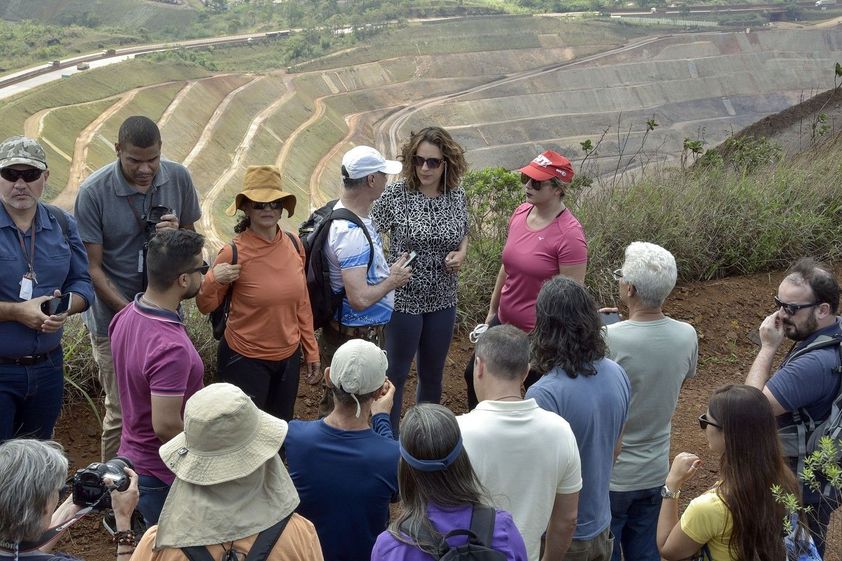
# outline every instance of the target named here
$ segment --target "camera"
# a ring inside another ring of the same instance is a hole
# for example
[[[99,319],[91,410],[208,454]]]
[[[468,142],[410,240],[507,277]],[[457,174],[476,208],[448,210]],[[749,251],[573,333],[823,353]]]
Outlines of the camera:
[[[103,463],[99,462],[92,463],[85,468],[77,470],[72,483],[72,495],[74,504],[84,507],[93,506],[95,511],[111,508],[111,498],[110,491],[115,490],[121,492],[127,490],[130,484],[129,476],[124,472],[124,467],[133,468],[131,461],[125,458],[118,457]],[[111,482],[110,486],[105,483]]]
[[[164,206],[152,206],[150,209],[146,217],[145,226],[145,233],[147,240],[151,239],[156,233],[156,226],[161,220],[164,215],[173,214],[173,210]]]

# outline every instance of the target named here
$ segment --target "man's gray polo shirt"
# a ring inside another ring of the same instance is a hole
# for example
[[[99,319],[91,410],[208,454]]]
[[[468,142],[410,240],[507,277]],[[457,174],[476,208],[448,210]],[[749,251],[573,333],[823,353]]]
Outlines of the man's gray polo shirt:
[[[140,193],[124,179],[118,160],[100,169],[87,178],[81,186],[75,204],[75,214],[82,242],[103,245],[102,269],[130,303],[142,289],[142,263],[139,258],[142,253],[145,240],[145,217],[153,206],[164,206],[172,209],[179,219],[180,224],[192,224],[200,218],[201,212],[197,193],[187,169],[180,164],[162,159],[152,185],[145,194]],[[115,312],[97,298],[86,317],[89,329],[97,336],[107,336],[109,324]]]

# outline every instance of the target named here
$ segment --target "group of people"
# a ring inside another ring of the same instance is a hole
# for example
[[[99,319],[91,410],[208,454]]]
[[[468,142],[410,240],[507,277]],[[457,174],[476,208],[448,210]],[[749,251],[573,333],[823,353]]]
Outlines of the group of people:
[[[52,434],[63,396],[62,329],[68,315],[84,312],[105,396],[101,459],[127,458],[128,489],[112,492],[112,516],[106,517],[120,556],[169,561],[233,560],[254,548],[262,560],[427,560],[466,544],[466,530],[475,534],[468,547],[487,547],[512,560],[682,560],[702,550],[713,561],[777,560],[786,557],[784,518],[808,530],[821,554],[830,516],[840,503],[838,492],[818,492],[795,479],[803,466],[798,423],[827,419],[840,388],[839,346],[816,343],[842,339],[838,317],[839,286],[831,270],[807,258],[796,262],[778,289],[773,312],[760,326],[761,348],[744,384],[717,388],[699,421],[712,452],[719,457],[719,482],[679,514],[680,491],[701,465],[698,456],[684,451],[669,465],[671,421],[683,384],[697,372],[698,340],[694,327],[664,315],[663,306],[678,279],[676,261],[667,249],[648,242],[632,242],[614,276],[627,319],[610,325],[584,286],[588,255],[584,230],[563,201],[575,171],[565,156],[547,150],[520,169],[526,201],[513,212],[484,331],[477,329],[475,354],[465,370],[469,412],[458,417],[440,404],[443,370],[455,326],[458,273],[467,255],[469,202],[459,184],[467,166],[463,150],[443,128],[429,127],[413,133],[396,161],[367,146],[354,147],[342,156],[340,196],[329,211],[348,218],[329,220],[323,250],[338,305],[334,316],[319,330],[314,329],[304,240],[278,226],[284,210],[292,217],[297,202],[275,166],[250,166],[228,214],[240,214],[233,239],[209,266],[203,259],[204,238],[192,229],[200,214],[197,193],[184,166],[162,159],[159,128],[147,117],[129,117],[119,129],[115,162],[90,175],[79,189],[74,216],[40,201],[49,174],[44,150],[35,140],[16,136],[0,143],[0,259],[8,265],[0,289],[0,560],[25,555],[48,561],[56,538],[84,512],[70,498],[58,505],[68,463]],[[217,352],[218,382],[204,387],[204,366],[182,322],[181,303],[193,297],[204,314],[226,305],[229,313]],[[301,369],[307,383],[325,387],[318,420],[293,420]],[[418,376],[416,403],[401,419],[404,386],[414,359]],[[775,484],[810,508],[793,517],[771,493]],[[773,372],[774,356],[786,337],[796,342],[779,369]],[[148,528],[141,539],[135,508]],[[390,504],[400,501],[400,515],[390,516]]]

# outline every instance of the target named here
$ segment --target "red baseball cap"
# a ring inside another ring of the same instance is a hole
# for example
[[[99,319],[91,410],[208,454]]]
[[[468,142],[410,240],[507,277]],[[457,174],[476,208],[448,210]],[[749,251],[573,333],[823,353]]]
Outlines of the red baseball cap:
[[[565,183],[571,183],[574,176],[574,172],[571,162],[565,157],[551,150],[547,150],[535,158],[526,166],[519,171],[536,181],[543,181],[555,178]]]

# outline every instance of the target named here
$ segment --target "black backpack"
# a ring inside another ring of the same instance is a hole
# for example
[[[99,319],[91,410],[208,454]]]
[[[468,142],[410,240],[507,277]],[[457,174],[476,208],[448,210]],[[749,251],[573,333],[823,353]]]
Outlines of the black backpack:
[[[345,208],[334,209],[338,200],[333,200],[315,211],[299,227],[299,235],[307,254],[305,266],[307,285],[312,311],[314,330],[323,327],[336,317],[336,312],[340,307],[345,294],[344,287],[338,294],[332,291],[330,283],[330,265],[323,248],[328,237],[330,224],[335,220],[347,220],[361,228],[370,246],[370,251],[367,270],[372,266],[374,255],[374,245],[367,228],[356,214]]]
[[[284,530],[292,514],[291,514],[274,525],[260,532],[257,536],[252,546],[245,557],[245,561],[265,561],[268,557]],[[205,546],[190,546],[181,549],[190,561],[215,561]],[[221,561],[237,561],[239,558],[233,548],[227,550]]]
[[[837,452],[836,463],[842,458],[842,382],[840,382],[839,390],[832,404],[831,411],[827,418],[819,422],[813,419],[805,409],[792,410],[793,424],[780,428],[778,432],[785,457],[798,457],[797,473],[800,475],[803,470],[806,457],[818,449],[819,440],[825,436],[830,437],[835,443]],[[787,357],[786,363],[806,353],[818,349],[830,347],[836,347],[838,362],[834,372],[842,377],[842,339],[838,336],[829,336],[823,335],[818,337],[810,344]],[[828,482],[821,492],[826,496],[832,496],[833,490]]]
[[[436,547],[436,552],[432,556],[441,561],[506,561],[506,555],[502,552],[491,547],[495,525],[496,513],[495,509],[484,505],[476,504],[473,508],[470,529],[456,529],[446,533]],[[446,540],[451,537],[460,535],[468,536],[468,540],[466,544],[458,546],[450,546]],[[433,543],[437,542],[426,528],[422,527],[422,535],[416,537],[418,542]],[[402,524],[400,529],[405,535],[410,535]]]

